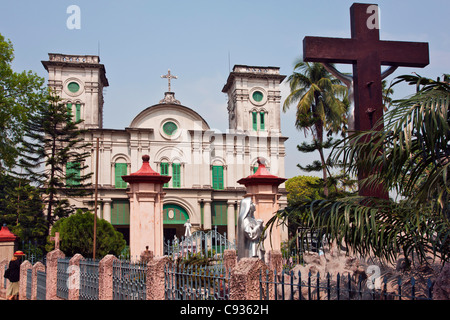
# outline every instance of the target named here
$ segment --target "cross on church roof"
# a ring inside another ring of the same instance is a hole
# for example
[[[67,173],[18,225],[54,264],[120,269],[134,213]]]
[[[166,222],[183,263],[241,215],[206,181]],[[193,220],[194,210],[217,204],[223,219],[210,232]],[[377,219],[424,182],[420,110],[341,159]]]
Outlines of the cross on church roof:
[[[168,92],[171,92],[171,79],[177,79],[178,77],[171,74],[170,68],[168,71],[168,74],[160,76],[162,77],[160,78],[167,78],[168,80]]]

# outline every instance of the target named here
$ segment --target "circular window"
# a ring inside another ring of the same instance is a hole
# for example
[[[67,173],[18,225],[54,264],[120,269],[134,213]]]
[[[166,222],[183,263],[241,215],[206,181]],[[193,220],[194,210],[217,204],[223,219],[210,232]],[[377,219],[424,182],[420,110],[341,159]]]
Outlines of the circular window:
[[[260,102],[262,101],[264,96],[263,97],[263,93],[259,91],[255,91],[252,96],[253,100],[257,101],[255,102]]]
[[[80,85],[78,83],[74,82],[70,82],[67,87],[70,92],[75,93],[79,91],[80,87]]]
[[[166,122],[163,126],[163,129],[164,133],[170,136],[174,134],[177,130],[178,129],[177,125],[173,122],[169,121],[170,122]]]

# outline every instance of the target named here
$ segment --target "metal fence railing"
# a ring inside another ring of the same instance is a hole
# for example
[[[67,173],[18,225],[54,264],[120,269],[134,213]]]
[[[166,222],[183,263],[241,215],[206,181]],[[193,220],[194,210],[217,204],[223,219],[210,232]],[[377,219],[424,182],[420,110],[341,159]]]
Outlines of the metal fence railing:
[[[222,269],[206,267],[177,265],[172,265],[172,267],[165,267],[165,290],[166,300],[229,300],[229,289],[230,277]]]
[[[230,242],[227,238],[226,233],[222,234],[217,231],[217,226],[215,228],[207,232],[201,231],[197,231],[188,237],[181,237],[181,239],[176,238],[169,241],[165,241],[164,246],[164,254],[173,257],[171,258],[185,257],[190,254],[200,254],[206,257],[211,257],[223,254],[224,250],[229,249],[236,249],[236,245],[235,242]]]
[[[115,260],[113,263],[113,300],[146,300],[146,281],[147,265],[144,263],[133,263],[127,260]]]
[[[27,275],[26,292],[26,298],[29,300],[31,300],[32,292],[32,269],[27,269]]]
[[[44,246],[41,244],[36,240],[32,241],[21,241],[19,245],[19,249],[24,252],[25,255],[24,260],[28,260],[33,266],[38,261],[42,262],[45,266],[46,262],[45,260],[46,256],[44,250]]]
[[[307,276],[302,278],[302,273],[286,272],[282,271],[281,275],[273,274],[273,280],[270,280],[270,273],[260,274],[260,299],[291,300],[432,300],[432,282],[429,278],[425,286],[421,288],[420,292],[417,290],[416,281],[413,277],[406,283],[400,278],[393,280],[389,280],[386,276],[377,283],[371,281],[360,276],[356,279],[348,274],[346,276],[338,274],[334,278],[329,274],[321,278],[319,273],[312,275],[310,271]],[[388,282],[397,289],[388,291]],[[273,285],[273,290],[268,289]]]
[[[80,270],[80,283],[79,300],[99,300],[99,260],[86,259],[82,259],[79,264]]]
[[[56,291],[57,297],[58,297],[62,299],[68,299],[69,297],[69,290],[68,286],[69,276],[69,270],[70,270],[69,266],[70,258],[66,257],[67,258],[59,258],[57,262],[57,293]]]
[[[36,292],[37,292],[36,300],[46,300],[46,273],[45,271],[37,270],[37,282],[36,286],[37,286]]]

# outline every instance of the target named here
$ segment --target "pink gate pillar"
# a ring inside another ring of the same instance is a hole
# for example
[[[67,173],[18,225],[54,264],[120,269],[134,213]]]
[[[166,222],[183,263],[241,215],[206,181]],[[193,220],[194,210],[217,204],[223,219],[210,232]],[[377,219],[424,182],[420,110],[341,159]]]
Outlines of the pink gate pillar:
[[[246,193],[243,197],[251,197],[252,201],[255,205],[255,219],[262,219],[264,222],[264,227],[267,223],[279,209],[279,205],[278,201],[281,195],[278,191],[278,186],[287,180],[287,179],[270,174],[262,160],[258,159],[259,166],[255,174],[251,175],[246,178],[241,179],[237,182],[246,186]],[[264,245],[266,252],[266,262],[268,257],[267,256],[270,250],[280,250],[281,246],[281,232],[280,227],[274,227],[271,232],[268,233],[264,243]]]
[[[26,294],[27,280],[27,275],[28,269],[32,269],[32,263],[27,260],[26,260],[21,264],[20,268],[20,272],[19,291],[19,300],[27,300]]]
[[[273,273],[271,272],[267,273],[268,269],[267,265],[261,260],[255,257],[256,258],[242,258],[232,271],[230,282],[230,300],[259,300],[262,292],[264,297],[273,298]],[[263,275],[263,279],[270,284],[267,293],[267,285],[260,286],[260,275]]]
[[[128,195],[130,199],[130,255],[132,259],[136,259],[148,246],[155,256],[163,256],[163,197],[164,199],[163,185],[172,179],[170,176],[163,176],[156,172],[150,167],[149,162],[150,157],[147,155],[142,156],[143,164],[140,170],[127,176],[122,176],[122,179],[130,184],[130,191]]]
[[[65,258],[65,254],[59,249],[55,249],[47,254],[46,259],[46,300],[62,300],[57,295],[57,266],[59,258]]]

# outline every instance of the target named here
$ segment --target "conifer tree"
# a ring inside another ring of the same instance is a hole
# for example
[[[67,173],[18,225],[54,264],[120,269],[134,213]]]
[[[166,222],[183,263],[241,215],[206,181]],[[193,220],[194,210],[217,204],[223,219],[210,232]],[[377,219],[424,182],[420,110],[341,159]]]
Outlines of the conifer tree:
[[[90,144],[85,143],[83,138],[84,130],[80,130],[78,126],[83,120],[74,122],[70,111],[57,97],[49,96],[48,103],[41,105],[36,113],[30,116],[25,129],[25,137],[20,148],[21,152],[20,166],[22,170],[22,175],[26,175],[42,190],[46,213],[47,226],[48,230],[55,220],[67,216],[75,210],[69,204],[68,198],[86,195],[91,190],[89,180],[92,174],[83,174],[83,170],[87,167],[85,160],[90,154],[86,151]]]

